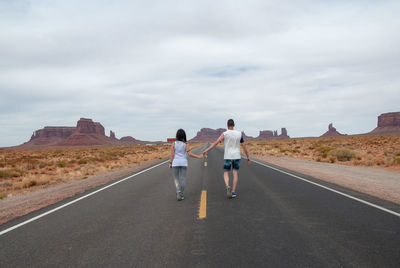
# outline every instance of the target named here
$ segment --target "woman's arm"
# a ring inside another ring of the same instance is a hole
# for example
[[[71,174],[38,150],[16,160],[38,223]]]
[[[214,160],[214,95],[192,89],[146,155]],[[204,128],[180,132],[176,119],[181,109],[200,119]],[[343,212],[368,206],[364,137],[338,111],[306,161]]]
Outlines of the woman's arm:
[[[174,158],[174,141],[171,145],[170,153],[169,168],[172,168],[172,162]]]
[[[191,149],[189,145],[190,144],[186,144],[186,150],[188,155],[194,158],[196,158],[201,159],[202,157],[202,156],[194,154],[191,152]]]

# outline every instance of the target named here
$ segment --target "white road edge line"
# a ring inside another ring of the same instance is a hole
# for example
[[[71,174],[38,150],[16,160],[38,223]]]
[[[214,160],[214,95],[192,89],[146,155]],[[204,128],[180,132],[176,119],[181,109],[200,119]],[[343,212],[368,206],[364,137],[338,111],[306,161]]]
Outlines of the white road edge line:
[[[169,162],[169,160],[167,160],[163,162],[151,167],[134,174],[124,178],[118,181],[104,187],[88,194],[76,199],[58,207],[39,215],[32,218],[16,225],[4,230],[0,232],[0,236],[18,228],[43,217],[59,210],[77,202],[95,194],[100,192],[117,184],[146,172],[157,167]]]
[[[399,213],[374,204],[363,200],[344,193],[330,188],[317,183],[311,181],[301,177],[279,169],[257,161],[253,160],[250,160],[253,162],[258,164],[272,169],[285,174],[301,180],[306,182],[312,184],[330,191],[346,197],[362,203],[367,205],[378,209],[399,217],[400,217],[400,213]]]

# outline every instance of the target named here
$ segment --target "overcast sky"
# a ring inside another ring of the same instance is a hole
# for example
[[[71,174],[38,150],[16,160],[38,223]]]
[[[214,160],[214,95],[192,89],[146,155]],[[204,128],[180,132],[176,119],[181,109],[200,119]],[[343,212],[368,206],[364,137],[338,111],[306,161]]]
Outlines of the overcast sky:
[[[324,133],[331,121],[340,133],[354,134],[367,132],[376,127],[378,114],[400,110],[400,1],[350,1],[314,1],[310,0],[274,1],[220,1],[174,1],[50,0],[0,0],[0,146],[18,145],[30,139],[32,132],[45,126],[75,126],[80,117],[90,118],[103,124],[108,135],[110,129],[116,132],[118,138],[129,135],[142,140],[164,140],[175,135],[177,128],[184,128],[191,139],[201,127],[224,128],[228,118],[235,119],[237,127],[248,135],[257,136],[259,130],[274,130],[286,127],[291,137],[318,136]]]

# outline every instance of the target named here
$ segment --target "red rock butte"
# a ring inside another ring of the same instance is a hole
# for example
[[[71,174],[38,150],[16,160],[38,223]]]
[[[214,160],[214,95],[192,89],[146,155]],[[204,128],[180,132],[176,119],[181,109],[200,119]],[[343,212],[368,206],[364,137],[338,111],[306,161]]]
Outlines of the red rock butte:
[[[328,127],[328,131],[326,132],[322,135],[319,137],[334,137],[345,136],[345,134],[342,134],[337,131],[336,128],[334,128],[332,123],[330,123]]]
[[[277,130],[273,131],[269,130],[264,130],[259,132],[259,136],[254,139],[260,140],[269,139],[286,139],[291,138],[287,135],[287,131],[286,128],[281,128],[281,133],[279,136]]]
[[[115,145],[125,145],[142,144],[147,142],[137,140],[132,137],[128,136],[120,140],[117,139],[114,132],[110,130],[110,137],[105,136],[105,128],[99,122],[95,122],[91,119],[84,118],[80,118],[76,127],[61,127],[47,126],[34,132],[30,140],[18,147],[23,148],[36,148],[58,146],[92,146]]]
[[[369,133],[367,134],[380,134],[378,135],[385,134],[399,134],[400,132],[400,112],[389,112],[391,113],[387,113],[381,114],[378,118],[377,127]]]
[[[215,129],[216,130],[209,128],[203,128],[199,131],[198,131],[196,136],[189,141],[192,142],[213,142],[219,138],[222,133],[226,131],[227,130],[223,128]]]

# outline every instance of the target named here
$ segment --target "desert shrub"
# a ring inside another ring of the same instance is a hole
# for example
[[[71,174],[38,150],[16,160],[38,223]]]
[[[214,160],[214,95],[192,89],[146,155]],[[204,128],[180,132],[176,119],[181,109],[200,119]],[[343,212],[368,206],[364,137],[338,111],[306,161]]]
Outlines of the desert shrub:
[[[398,165],[400,164],[400,158],[396,158],[393,160],[393,164]]]
[[[326,146],[321,146],[316,149],[316,150],[321,153],[322,157],[325,158],[327,157],[329,153],[333,150],[335,150],[335,148],[334,147]]]
[[[35,180],[31,180],[27,182],[26,182],[23,187],[26,188],[32,187],[37,185],[37,181]]]
[[[83,164],[87,164],[88,163],[86,159],[80,159],[78,162],[78,164],[83,165]]]
[[[290,151],[286,148],[279,148],[279,149],[281,153],[286,153],[284,152]]]
[[[375,160],[376,165],[380,166],[383,165],[384,165],[385,161],[381,158],[379,158]]]
[[[63,168],[66,167],[66,162],[64,161],[59,161],[56,163],[57,167]]]
[[[337,157],[335,156],[330,156],[329,159],[330,163],[335,163],[337,159]]]
[[[349,161],[356,157],[356,152],[355,152],[352,150],[345,148],[339,148],[332,150],[327,153],[331,156],[335,156],[339,161]]]
[[[5,198],[7,195],[5,193],[1,193],[0,196],[0,200]]]
[[[40,162],[42,163],[39,164],[39,168],[41,168],[41,169],[47,166],[47,163]]]
[[[7,178],[11,177],[11,174],[9,170],[0,170],[0,178]]]
[[[0,178],[4,178],[21,177],[24,173],[25,172],[17,168],[13,168],[13,169],[0,170]]]

